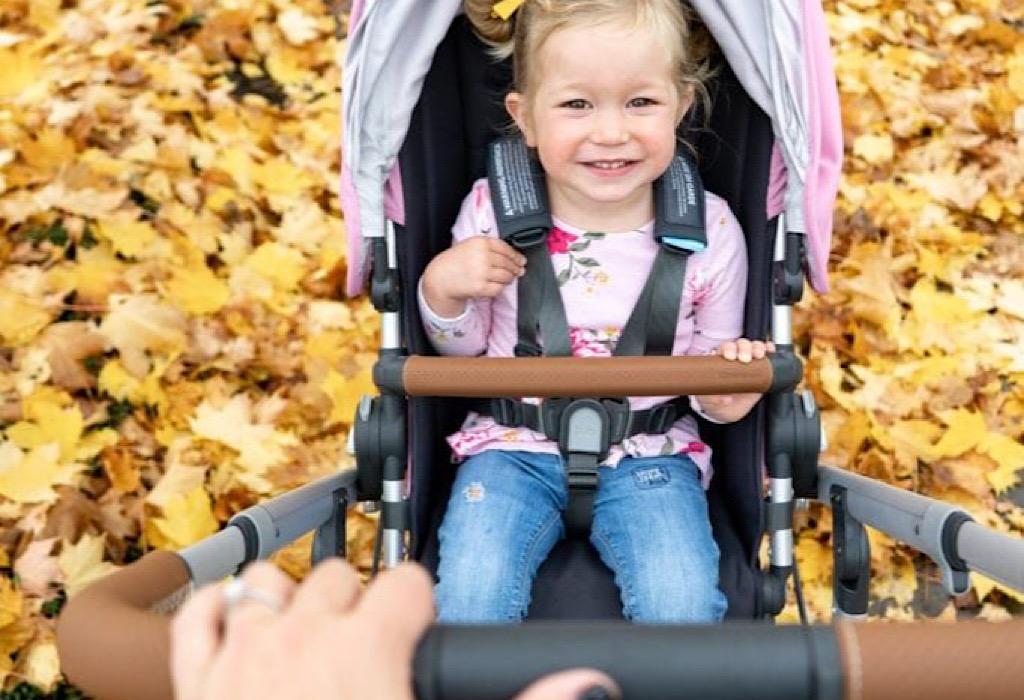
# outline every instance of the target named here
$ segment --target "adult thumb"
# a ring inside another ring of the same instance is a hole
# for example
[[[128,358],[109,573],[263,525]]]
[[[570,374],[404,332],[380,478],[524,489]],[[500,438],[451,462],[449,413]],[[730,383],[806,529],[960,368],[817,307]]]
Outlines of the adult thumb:
[[[537,680],[513,699],[516,700],[616,700],[621,697],[621,692],[615,682],[608,675],[592,669],[573,669],[552,674]]]

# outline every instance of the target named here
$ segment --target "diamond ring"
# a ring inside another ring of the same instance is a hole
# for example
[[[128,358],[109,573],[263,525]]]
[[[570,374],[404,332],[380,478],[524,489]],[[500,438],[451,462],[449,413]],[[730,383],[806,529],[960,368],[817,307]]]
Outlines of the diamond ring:
[[[260,603],[270,608],[275,612],[281,612],[284,607],[283,601],[278,597],[256,589],[250,588],[242,578],[236,578],[227,583],[223,589],[223,597],[227,610],[230,610],[243,601],[250,600]]]

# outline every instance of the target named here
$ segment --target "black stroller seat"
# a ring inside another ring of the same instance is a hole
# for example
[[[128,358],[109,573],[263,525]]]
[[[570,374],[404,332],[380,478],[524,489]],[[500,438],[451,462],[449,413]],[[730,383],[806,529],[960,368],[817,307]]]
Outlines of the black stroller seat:
[[[399,158],[405,202],[405,222],[396,235],[400,268],[403,274],[403,332],[412,355],[434,354],[423,331],[415,296],[415,281],[433,256],[451,245],[450,228],[464,195],[474,181],[485,174],[486,145],[507,132],[508,118],[501,100],[511,82],[511,66],[494,64],[464,17],[457,17],[436,53]],[[718,75],[710,86],[713,108],[705,128],[699,114],[684,137],[697,148],[699,167],[706,189],[727,200],[747,238],[749,273],[744,332],[747,337],[766,337],[771,309],[770,271],[774,241],[774,225],[767,217],[766,204],[773,139],[770,121],[747,95],[724,60],[717,61]],[[701,420],[701,436],[713,449],[716,470],[708,495],[713,530],[720,549],[720,586],[729,601],[728,618],[748,619],[763,616],[758,547],[762,534],[762,465],[765,411],[759,406],[739,423],[721,427]],[[456,468],[442,437],[456,430],[467,412],[466,402],[457,399],[411,398],[409,421],[409,448],[412,461],[411,508],[411,556],[436,571],[437,531]],[[621,618],[621,602],[611,575],[588,542],[564,539],[541,567],[535,583],[529,618]]]

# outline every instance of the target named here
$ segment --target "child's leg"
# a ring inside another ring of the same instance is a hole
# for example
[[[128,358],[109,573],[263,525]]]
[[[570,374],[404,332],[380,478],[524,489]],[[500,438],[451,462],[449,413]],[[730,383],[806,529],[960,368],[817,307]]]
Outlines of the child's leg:
[[[594,524],[591,539],[604,561],[614,572],[620,590],[626,618],[643,622],[709,622],[722,620],[728,603],[718,587],[719,550],[712,534],[707,505],[697,466],[683,454],[661,457],[625,458],[613,469],[601,468],[599,490],[595,500]]]
[[[528,607],[533,579],[539,566],[563,534],[561,511],[565,508],[566,494],[560,458],[556,455],[492,449],[471,457],[459,467],[443,522],[439,530],[440,558],[435,596],[439,622],[504,622],[522,619]]]

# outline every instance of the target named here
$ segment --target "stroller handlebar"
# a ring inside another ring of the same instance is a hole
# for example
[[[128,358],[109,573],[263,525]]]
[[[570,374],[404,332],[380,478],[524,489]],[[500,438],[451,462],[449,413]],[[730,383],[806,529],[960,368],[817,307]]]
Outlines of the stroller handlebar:
[[[717,356],[570,357],[535,357],[513,358],[470,357],[383,356],[374,368],[374,380],[380,388],[413,396],[491,397],[595,397],[690,395],[736,393],[762,393],[794,387],[802,377],[802,364],[791,352],[781,352],[747,363],[729,361]]]
[[[1019,664],[1019,651],[1024,638],[1024,618],[997,624],[970,622],[959,623],[851,624],[806,627],[745,623],[682,626],[636,625],[619,622],[551,622],[509,626],[435,626],[423,637],[414,662],[416,696],[421,700],[483,700],[508,698],[540,676],[561,669],[583,666],[604,670],[621,684],[627,698],[822,698],[879,699],[915,697],[1016,698],[1024,684],[1024,664]],[[93,584],[69,601],[58,623],[57,639],[63,670],[70,681],[95,698],[146,700],[171,700],[169,617],[154,610],[190,587],[188,566],[180,556],[167,552],[156,552]]]

